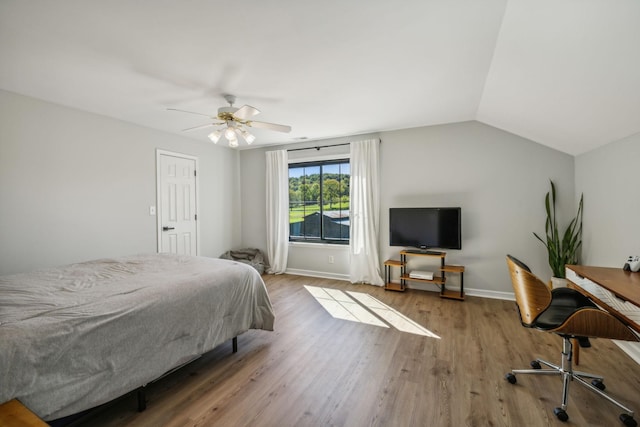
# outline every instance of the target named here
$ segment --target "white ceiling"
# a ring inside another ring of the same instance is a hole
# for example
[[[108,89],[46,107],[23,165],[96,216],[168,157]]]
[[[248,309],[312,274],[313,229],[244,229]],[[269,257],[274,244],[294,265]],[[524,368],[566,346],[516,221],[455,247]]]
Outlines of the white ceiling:
[[[256,119],[293,126],[290,135],[255,129],[256,145],[294,142],[470,120],[477,120],[575,155],[640,132],[640,0],[329,0],[317,1],[287,0],[237,0],[229,2],[206,0],[0,0],[0,88],[25,95],[208,142],[206,129],[182,134],[181,129],[204,124],[207,118],[165,110],[169,107],[211,114],[225,104],[222,93],[237,95],[236,108],[246,103],[263,111]]]

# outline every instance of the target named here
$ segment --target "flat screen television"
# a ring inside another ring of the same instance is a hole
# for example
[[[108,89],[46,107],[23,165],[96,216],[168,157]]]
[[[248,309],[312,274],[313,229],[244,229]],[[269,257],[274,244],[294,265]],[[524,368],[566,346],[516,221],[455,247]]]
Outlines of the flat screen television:
[[[461,249],[461,207],[423,207],[421,208],[390,208],[389,217],[390,246],[414,247],[426,252],[431,249]]]

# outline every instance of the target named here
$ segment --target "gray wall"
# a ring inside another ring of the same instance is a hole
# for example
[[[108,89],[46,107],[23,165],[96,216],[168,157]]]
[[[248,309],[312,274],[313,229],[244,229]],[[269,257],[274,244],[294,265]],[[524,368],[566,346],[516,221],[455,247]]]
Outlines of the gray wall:
[[[380,244],[382,259],[399,258],[399,248],[388,246],[388,211],[390,207],[457,206],[462,207],[462,250],[447,250],[447,263],[465,265],[465,289],[478,295],[497,296],[502,292],[513,293],[506,269],[505,255],[509,253],[521,258],[545,281],[552,275],[547,263],[546,248],[532,236],[533,230],[543,235],[545,219],[544,197],[549,188],[549,178],[555,182],[560,198],[559,214],[567,219],[573,209],[573,157],[525,139],[478,122],[460,123],[382,133],[382,183],[381,187],[382,201]]]
[[[156,148],[193,155],[199,158],[200,234],[202,256],[216,256],[240,243],[239,158],[237,151],[141,127],[120,121],[6,92],[0,90],[0,275],[97,258],[157,251],[156,216],[149,216],[149,206],[156,205]]]
[[[571,156],[478,122],[467,122],[381,133],[381,210],[380,249],[381,259],[398,258],[400,248],[388,246],[388,208],[404,206],[461,206],[463,211],[463,250],[448,252],[447,263],[466,265],[465,288],[476,294],[499,297],[512,293],[504,257],[508,252],[520,257],[546,280],[551,276],[544,247],[532,235],[533,230],[544,234],[544,197],[549,188],[549,179],[553,179],[557,186],[560,200],[559,213],[562,218],[568,218],[574,213],[574,160]],[[241,152],[242,190],[242,243],[246,246],[266,247],[264,216],[264,197],[265,149]],[[346,277],[348,273],[348,253],[342,248],[329,245],[316,248],[306,246],[290,248],[288,268],[295,272],[314,273],[331,277]],[[306,145],[319,145],[368,138],[363,137],[315,142]],[[328,256],[334,256],[334,264],[328,264]]]
[[[640,198],[638,188],[640,181],[640,133],[576,157],[576,195],[584,194],[584,219],[583,264],[613,267],[621,267],[629,255],[640,255]]]

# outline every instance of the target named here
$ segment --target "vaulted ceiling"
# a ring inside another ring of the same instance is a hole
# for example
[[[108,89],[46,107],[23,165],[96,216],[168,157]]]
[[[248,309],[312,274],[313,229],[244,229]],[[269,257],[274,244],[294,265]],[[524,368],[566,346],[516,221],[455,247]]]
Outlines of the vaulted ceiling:
[[[208,142],[206,129],[182,133],[182,129],[208,123],[206,117],[166,110],[170,107],[213,115],[224,104],[223,93],[237,96],[236,108],[247,103],[263,111],[256,120],[292,125],[289,135],[257,129],[255,145],[285,143],[472,120],[476,120],[575,155],[640,132],[640,2],[636,0],[385,0],[264,1],[160,0],[1,0],[0,5],[0,89],[1,89]]]

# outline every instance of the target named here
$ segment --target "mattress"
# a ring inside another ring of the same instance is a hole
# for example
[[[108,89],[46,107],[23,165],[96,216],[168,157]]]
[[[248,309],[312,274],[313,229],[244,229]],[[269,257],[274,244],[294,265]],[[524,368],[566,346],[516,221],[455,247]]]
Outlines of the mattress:
[[[264,283],[256,270],[246,264],[220,259],[162,254],[151,254],[109,259],[103,259],[16,275],[0,276],[0,403],[16,397],[44,420],[51,420],[77,413],[107,402],[145,385],[170,370],[250,329],[273,330],[275,316]]]

